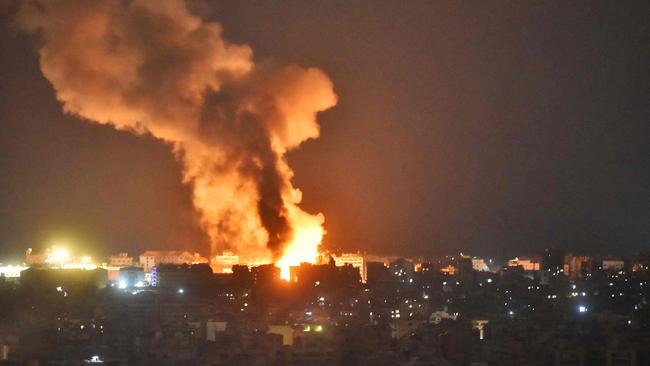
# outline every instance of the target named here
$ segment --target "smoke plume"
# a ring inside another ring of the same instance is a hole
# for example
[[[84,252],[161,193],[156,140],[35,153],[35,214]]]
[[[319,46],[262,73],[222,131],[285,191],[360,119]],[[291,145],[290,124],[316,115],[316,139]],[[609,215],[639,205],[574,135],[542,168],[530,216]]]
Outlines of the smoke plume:
[[[282,67],[268,63],[254,63],[250,46],[229,43],[223,39],[221,26],[213,22],[205,22],[191,14],[183,0],[99,0],[87,1],[65,0],[35,0],[23,3],[17,14],[17,24],[24,30],[38,34],[40,41],[39,55],[42,72],[51,83],[66,113],[135,133],[147,132],[173,145],[176,156],[182,161],[184,182],[193,187],[193,203],[212,242],[211,253],[230,248],[237,252],[243,260],[287,260],[286,256],[310,256],[315,254],[323,234],[323,216],[309,214],[300,209],[301,192],[291,185],[292,173],[284,154],[308,139],[319,137],[317,113],[336,105],[332,82],[321,70],[290,65]]]

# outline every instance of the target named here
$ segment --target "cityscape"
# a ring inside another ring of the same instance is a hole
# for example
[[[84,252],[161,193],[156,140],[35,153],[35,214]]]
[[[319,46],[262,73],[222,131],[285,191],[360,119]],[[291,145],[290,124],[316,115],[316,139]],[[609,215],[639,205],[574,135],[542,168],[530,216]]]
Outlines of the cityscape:
[[[101,261],[72,253],[63,247],[53,247],[40,254],[27,250],[23,265],[1,265],[0,355],[2,364],[78,365],[88,363],[115,365],[567,365],[647,365],[650,361],[650,251],[630,258],[596,257],[571,254],[560,248],[550,248],[539,255],[513,258],[503,263],[462,253],[435,259],[383,257],[357,253],[323,254],[317,264],[305,263],[290,268],[290,277],[282,280],[279,268],[272,264],[244,264],[230,251],[208,259],[192,252],[148,250],[135,257],[121,252]]]
[[[650,366],[650,1],[282,0],[0,0],[0,366]]]

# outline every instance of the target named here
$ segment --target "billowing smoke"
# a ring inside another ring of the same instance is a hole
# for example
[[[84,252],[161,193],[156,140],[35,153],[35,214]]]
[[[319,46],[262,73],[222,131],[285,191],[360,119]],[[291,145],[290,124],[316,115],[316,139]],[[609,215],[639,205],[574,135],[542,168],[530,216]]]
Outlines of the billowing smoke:
[[[291,185],[292,172],[284,157],[286,152],[319,135],[316,113],[336,105],[332,82],[320,69],[253,62],[251,47],[225,42],[220,24],[203,21],[190,13],[183,0],[98,0],[88,1],[66,0],[37,0],[24,3],[17,15],[17,22],[21,28],[39,35],[41,42],[39,53],[42,72],[52,84],[66,112],[93,121],[136,133],[147,132],[173,145],[176,156],[182,161],[184,181],[193,187],[193,202],[212,241],[212,253],[227,248],[233,249],[245,260],[280,260],[286,263],[313,259],[323,234],[323,215],[310,215],[297,207],[302,194]]]

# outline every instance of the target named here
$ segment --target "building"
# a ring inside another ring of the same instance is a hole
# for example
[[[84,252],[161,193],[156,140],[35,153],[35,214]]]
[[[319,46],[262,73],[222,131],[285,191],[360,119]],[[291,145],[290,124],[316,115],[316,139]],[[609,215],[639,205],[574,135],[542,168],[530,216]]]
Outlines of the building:
[[[391,277],[389,272],[389,268],[385,266],[383,262],[366,262],[367,283],[374,285],[384,284],[389,282]]]
[[[413,277],[414,271],[414,264],[409,260],[402,258],[400,258],[390,263],[389,268],[391,275],[401,278],[410,279]]]
[[[489,268],[487,264],[483,258],[477,257],[473,257],[472,260],[472,266],[475,271],[483,272],[488,271],[489,271]]]
[[[120,288],[137,287],[141,287],[145,285],[145,276],[144,269],[140,267],[121,267],[119,271],[119,278],[118,285]]]
[[[105,287],[108,283],[107,271],[101,268],[91,269],[85,269],[75,268],[71,269],[63,268],[55,268],[43,266],[34,266],[21,272],[21,276],[20,283],[22,288],[38,291],[45,289],[72,289],[72,288],[93,290]]]
[[[0,277],[4,277],[6,279],[16,279],[20,278],[21,272],[29,268],[30,267],[15,265],[0,265]]]
[[[585,256],[581,256],[567,255],[566,257],[565,255],[564,274],[573,279],[584,278],[591,270],[591,257]]]
[[[526,271],[539,271],[541,267],[541,263],[538,259],[529,257],[516,257],[516,258],[509,260],[507,264],[508,267],[516,267],[520,266]]]
[[[213,281],[213,273],[211,267],[205,263],[197,264],[162,264],[156,267],[157,278],[156,285],[160,287],[183,293],[185,290],[193,288],[205,288],[211,285]]]
[[[232,273],[232,267],[239,264],[239,256],[230,251],[225,251],[220,255],[215,256],[214,261],[214,269],[216,273]]]
[[[190,264],[207,263],[208,261],[206,258],[202,257],[197,253],[192,253],[188,251],[178,251],[174,250],[168,251],[150,250],[140,254],[140,266],[143,267],[145,272],[150,272],[152,267],[162,264],[174,264],[178,265],[183,264]]]
[[[367,273],[366,269],[363,255],[356,253],[344,253],[339,256],[334,256],[335,264],[338,267],[349,265],[359,270],[361,278],[364,283],[367,281]]]
[[[118,253],[120,254],[110,256],[109,259],[109,266],[112,267],[128,267],[133,265],[133,260],[135,259],[127,254],[129,253]]]
[[[295,332],[293,327],[288,325],[280,324],[282,325],[269,325],[267,332],[269,334],[277,334],[282,336],[282,344],[286,346],[292,346],[294,341],[294,334]]]
[[[564,249],[555,247],[545,249],[544,257],[542,259],[542,267],[545,271],[556,272],[563,272],[565,252]]]
[[[620,271],[624,269],[625,268],[625,264],[624,260],[617,258],[606,258],[602,260],[602,269],[606,271]]]

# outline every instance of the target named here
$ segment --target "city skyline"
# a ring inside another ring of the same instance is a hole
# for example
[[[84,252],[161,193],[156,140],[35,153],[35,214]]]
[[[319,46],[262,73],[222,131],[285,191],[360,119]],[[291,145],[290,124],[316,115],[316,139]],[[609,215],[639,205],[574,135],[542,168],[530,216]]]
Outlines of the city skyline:
[[[648,50],[644,47],[643,14],[634,4],[589,6],[576,4],[560,7],[549,4],[505,6],[497,15],[487,6],[444,3],[403,7],[381,2],[374,12],[362,4],[318,4],[311,10],[300,4],[254,7],[248,3],[220,3],[213,6],[191,2],[191,11],[205,20],[222,23],[226,40],[252,46],[256,62],[267,59],[322,68],[332,79],[340,104],[319,115],[323,135],[288,155],[296,184],[303,192],[305,210],[325,213],[324,249],[374,252],[387,255],[435,256],[463,251],[485,256],[495,251],[509,257],[555,245],[576,253],[633,255],[650,243],[647,221],[649,210],[647,80]],[[191,204],[189,188],[181,183],[181,166],[173,158],[169,147],[149,136],[135,136],[103,126],[90,125],[64,113],[38,63],[38,41],[17,30],[13,22],[15,5],[0,7],[3,31],[2,83],[0,109],[4,126],[0,135],[2,177],[0,181],[0,250],[11,258],[21,257],[25,247],[43,248],[60,238],[108,255],[118,246],[136,252],[149,248],[184,249],[210,254],[208,241]],[[284,14],[296,14],[284,29],[270,26]],[[332,31],[319,43],[321,28]],[[394,19],[410,19],[398,26]]]

